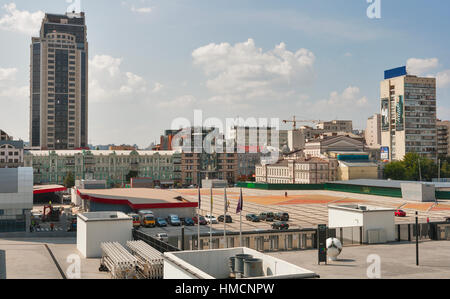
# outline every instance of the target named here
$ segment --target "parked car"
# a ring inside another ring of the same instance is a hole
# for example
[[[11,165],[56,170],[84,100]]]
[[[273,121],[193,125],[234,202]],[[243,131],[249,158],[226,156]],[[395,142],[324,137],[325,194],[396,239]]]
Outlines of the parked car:
[[[275,220],[284,221],[289,221],[290,217],[288,213],[284,212],[277,212],[279,213],[275,213]]]
[[[283,221],[279,221],[281,222],[277,222],[272,224],[272,228],[276,230],[288,230],[289,228],[289,224]]]
[[[198,217],[200,218],[200,225],[207,225],[207,223],[206,219],[202,216]],[[198,224],[198,220],[196,215],[193,219],[194,223],[197,224]]]
[[[275,216],[273,212],[265,212],[261,213],[259,217],[262,221],[273,222],[275,218]]]
[[[157,218],[156,221],[156,226],[161,227],[167,227],[167,225],[168,225],[166,220],[162,218]]]
[[[446,217],[448,218],[445,218],[445,222],[450,223],[450,217]]]
[[[139,215],[132,213],[131,213],[127,215],[133,219],[133,227],[136,228],[137,228],[141,226],[141,222],[140,217]]]
[[[140,215],[141,225],[145,227],[150,227],[152,228],[156,226],[156,219],[154,215],[152,214],[143,214],[145,215]]]
[[[396,210],[395,212],[395,216],[398,217],[406,217],[407,215],[405,211],[401,210]]]
[[[179,215],[177,215],[171,214],[173,215],[169,215],[168,219],[168,223],[173,226],[181,226],[181,222],[178,216]]]
[[[37,221],[41,221],[43,218],[43,214],[39,212],[32,212],[31,217],[32,215],[32,220]]]
[[[230,215],[226,215],[226,223],[233,223],[232,217]],[[225,219],[224,215],[222,215],[218,217],[218,221],[222,223],[224,222],[224,217]]]
[[[211,215],[206,215],[205,218],[207,222],[207,223],[212,224],[218,224],[218,221],[216,217]]]
[[[247,220],[253,222],[259,222],[261,221],[260,217],[255,214],[248,214],[246,217]]]
[[[157,239],[159,240],[167,243],[169,239],[168,234],[166,233],[158,233],[156,236]]]
[[[185,218],[181,219],[182,224],[186,226],[194,226],[195,224],[193,219],[191,218]]]

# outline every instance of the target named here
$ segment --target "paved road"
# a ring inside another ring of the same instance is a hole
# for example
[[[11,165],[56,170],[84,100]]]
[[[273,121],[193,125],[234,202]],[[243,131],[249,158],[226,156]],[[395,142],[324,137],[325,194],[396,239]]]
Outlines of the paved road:
[[[320,267],[317,262],[317,251],[313,250],[294,252],[268,253],[270,255],[276,257],[304,268],[315,272],[325,279],[368,279],[367,272],[368,268],[373,262],[368,263],[367,258],[371,255],[379,255],[381,264],[381,279],[450,279],[450,242],[446,241],[428,241],[420,244],[420,266],[416,267],[415,243],[395,243],[383,245],[345,247],[338,261],[331,262],[327,265],[322,264]]]

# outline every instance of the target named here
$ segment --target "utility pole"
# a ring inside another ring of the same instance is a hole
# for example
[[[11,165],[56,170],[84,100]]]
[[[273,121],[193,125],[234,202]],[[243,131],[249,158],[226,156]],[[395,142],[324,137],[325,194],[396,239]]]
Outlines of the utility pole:
[[[438,159],[438,182],[440,182],[441,174],[441,169],[440,171],[441,167],[441,161],[442,160]]]
[[[182,225],[182,230],[181,235],[182,233],[182,239],[181,250],[184,251],[185,249],[185,227],[186,226]]]
[[[419,170],[419,174],[420,182],[422,182],[422,176],[421,169],[420,158],[420,156],[418,160]]]
[[[419,230],[418,217],[418,213],[416,210],[416,265],[419,266]]]

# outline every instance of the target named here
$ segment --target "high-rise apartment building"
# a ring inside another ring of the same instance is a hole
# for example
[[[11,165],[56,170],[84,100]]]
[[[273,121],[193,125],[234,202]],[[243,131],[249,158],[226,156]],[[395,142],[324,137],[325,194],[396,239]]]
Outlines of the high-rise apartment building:
[[[229,130],[228,138],[234,140],[235,143],[239,152],[249,152],[256,153],[260,151],[263,147],[268,146],[273,146],[277,147],[281,149],[288,144],[289,135],[289,131],[285,130],[278,130],[273,127],[258,127],[238,126],[234,126]]]
[[[375,114],[367,120],[367,126],[365,132],[365,134],[366,144],[371,147],[376,147],[381,145],[381,115],[379,114]]]
[[[423,156],[437,160],[436,102],[436,78],[423,78],[406,74],[406,67],[396,68],[385,72],[385,80],[381,82],[381,89],[382,147],[389,149],[389,160],[402,160],[407,153],[415,152]]]
[[[440,121],[440,119],[437,123],[437,128],[438,150],[438,156],[441,157],[446,157],[450,156],[450,121]]]
[[[64,150],[80,148],[86,148],[88,144],[88,53],[87,30],[84,13],[68,13],[64,15],[46,14],[43,20],[39,37],[33,37],[31,48],[30,125],[30,146],[44,150]]]

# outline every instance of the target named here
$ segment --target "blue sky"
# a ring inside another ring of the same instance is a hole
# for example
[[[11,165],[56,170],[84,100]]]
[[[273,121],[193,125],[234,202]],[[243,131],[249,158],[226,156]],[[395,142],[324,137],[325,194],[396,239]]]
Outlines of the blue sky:
[[[354,119],[356,129],[364,129],[366,118],[379,111],[379,84],[386,69],[408,64],[409,71],[418,75],[438,77],[438,117],[450,120],[450,38],[448,32],[450,25],[450,1],[381,0],[381,19],[369,19],[366,14],[368,4],[366,0],[282,0],[278,1],[260,0],[127,0],[120,1],[82,0],[81,5],[87,16],[90,65],[89,139],[92,144],[125,143],[147,146],[152,142],[179,117],[193,119],[193,109],[202,109],[204,118],[257,117],[288,119],[294,115],[304,119]],[[2,43],[0,61],[0,127],[12,135],[28,140],[29,105],[28,94],[29,70],[29,48],[31,37],[39,29],[42,12],[64,13],[69,4],[64,0],[31,1],[27,0],[6,1],[0,0],[0,39]]]

